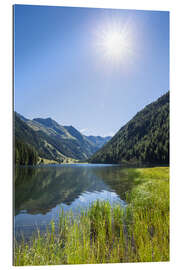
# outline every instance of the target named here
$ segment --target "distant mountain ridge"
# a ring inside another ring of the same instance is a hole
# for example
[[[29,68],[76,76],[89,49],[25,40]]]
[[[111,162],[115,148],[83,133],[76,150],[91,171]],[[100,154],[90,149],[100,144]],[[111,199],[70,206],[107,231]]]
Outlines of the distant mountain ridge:
[[[90,135],[92,136],[87,136],[85,137],[89,140],[99,148],[100,148],[112,138],[111,136],[102,137],[100,136],[94,136]]]
[[[88,158],[99,149],[100,145],[107,142],[107,138],[100,137],[101,141],[101,144],[93,142],[86,136],[82,134],[76,129],[72,126],[63,126],[59,124],[54,120],[50,118],[42,119],[44,118],[34,118],[32,121],[19,114],[15,112],[15,138],[24,144],[27,144],[33,147],[41,158],[44,158],[57,161],[58,162],[63,162],[65,159],[70,158],[78,160],[85,160]]]
[[[96,163],[110,163],[133,162],[169,163],[169,92],[168,92],[162,96],[154,102],[148,105],[134,116],[131,120],[118,131],[112,139],[92,156],[89,160],[89,162]]]

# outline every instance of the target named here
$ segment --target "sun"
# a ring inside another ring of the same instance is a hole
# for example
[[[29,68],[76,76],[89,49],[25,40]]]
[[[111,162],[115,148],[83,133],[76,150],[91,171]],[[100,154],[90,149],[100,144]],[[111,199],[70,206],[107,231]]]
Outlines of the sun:
[[[128,60],[129,57],[133,52],[134,51],[132,39],[132,30],[129,24],[124,24],[114,21],[110,21],[101,26],[101,28],[96,29],[96,48],[98,52],[105,60],[107,60],[113,64],[117,64],[122,63],[122,61]]]
[[[113,58],[118,58],[123,57],[123,56],[127,49],[128,45],[128,43],[124,36],[121,33],[117,31],[112,31],[105,33],[104,37],[103,35],[102,47],[106,56]]]

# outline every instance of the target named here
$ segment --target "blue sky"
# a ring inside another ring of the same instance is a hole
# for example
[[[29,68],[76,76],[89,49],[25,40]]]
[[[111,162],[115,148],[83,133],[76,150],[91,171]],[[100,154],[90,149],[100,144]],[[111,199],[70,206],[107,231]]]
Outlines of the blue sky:
[[[63,125],[72,125],[79,130],[88,135],[112,135],[146,105],[150,103],[169,90],[169,13],[164,11],[111,10],[105,9],[59,7],[14,5],[14,94],[15,110],[30,119],[37,117],[50,117]],[[107,39],[112,39],[113,32],[120,33],[124,41],[123,45],[118,47],[119,55],[113,55],[118,46],[107,48]]]

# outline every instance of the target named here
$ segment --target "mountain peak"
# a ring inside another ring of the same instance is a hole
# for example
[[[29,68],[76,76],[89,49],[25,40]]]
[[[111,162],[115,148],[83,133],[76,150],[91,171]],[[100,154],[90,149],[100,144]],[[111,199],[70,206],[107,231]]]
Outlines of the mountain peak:
[[[46,126],[47,127],[52,127],[58,125],[59,125],[56,121],[49,117],[47,118],[34,118],[33,121],[35,121]]]

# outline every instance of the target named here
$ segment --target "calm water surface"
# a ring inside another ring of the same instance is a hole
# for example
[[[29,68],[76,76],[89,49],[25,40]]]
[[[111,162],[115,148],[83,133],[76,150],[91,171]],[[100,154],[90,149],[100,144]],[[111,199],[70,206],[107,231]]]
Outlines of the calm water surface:
[[[89,206],[94,200],[108,200],[111,204],[118,203],[124,207],[126,205],[125,200],[125,192],[131,190],[135,183],[133,181],[136,176],[134,170],[114,165],[106,165],[78,164],[70,165],[51,165],[32,167],[17,167],[15,175],[15,199],[14,222],[14,234],[17,239],[23,234],[25,238],[29,238],[38,227],[42,232],[53,218],[57,222],[61,208],[65,211],[71,210],[75,214],[81,209]]]

